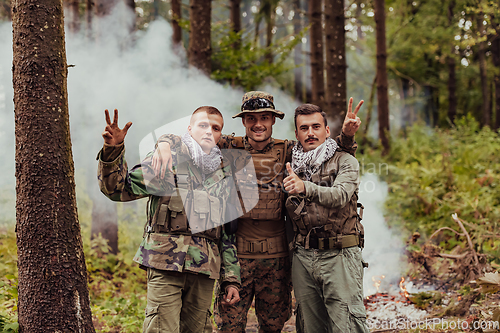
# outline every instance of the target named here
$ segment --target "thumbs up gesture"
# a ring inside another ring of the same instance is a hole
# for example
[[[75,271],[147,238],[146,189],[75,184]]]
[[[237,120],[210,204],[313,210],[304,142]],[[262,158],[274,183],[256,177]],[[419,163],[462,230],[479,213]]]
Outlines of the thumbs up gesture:
[[[294,194],[305,193],[305,187],[303,182],[294,172],[289,162],[286,164],[286,168],[289,175],[284,180],[284,186],[286,191],[290,194]]]

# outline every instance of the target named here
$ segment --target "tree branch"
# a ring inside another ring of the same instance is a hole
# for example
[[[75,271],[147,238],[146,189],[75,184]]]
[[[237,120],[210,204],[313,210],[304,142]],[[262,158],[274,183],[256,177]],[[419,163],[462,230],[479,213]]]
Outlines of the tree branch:
[[[452,215],[453,220],[457,223],[465,234],[466,237],[468,242],[469,247],[473,254],[475,263],[477,266],[479,263],[476,251],[474,249],[470,236],[466,230],[460,219],[459,219],[457,213],[453,214]]]

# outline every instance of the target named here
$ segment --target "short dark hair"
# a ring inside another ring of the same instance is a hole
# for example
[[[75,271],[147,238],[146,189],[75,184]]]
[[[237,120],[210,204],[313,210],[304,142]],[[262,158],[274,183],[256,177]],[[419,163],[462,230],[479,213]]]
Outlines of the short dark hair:
[[[297,129],[297,117],[300,115],[307,115],[316,113],[320,113],[324,120],[324,124],[326,128],[327,124],[327,119],[326,114],[319,106],[312,104],[303,104],[301,105],[295,109],[294,120],[295,125],[295,129]]]
[[[223,116],[221,112],[216,108],[212,106],[203,106],[199,107],[191,114],[194,115],[201,112],[205,112],[208,114],[214,115],[212,114],[218,115],[223,118]]]

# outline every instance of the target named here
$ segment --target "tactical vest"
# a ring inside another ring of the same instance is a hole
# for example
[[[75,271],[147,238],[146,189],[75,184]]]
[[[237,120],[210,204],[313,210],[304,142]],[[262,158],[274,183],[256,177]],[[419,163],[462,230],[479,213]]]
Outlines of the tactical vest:
[[[244,218],[258,220],[278,220],[282,218],[282,208],[284,197],[284,192],[282,191],[283,173],[286,155],[287,140],[279,140],[275,139],[273,148],[265,153],[255,153],[250,155],[253,161],[255,172],[257,178],[258,194],[251,190],[248,190],[250,185],[255,186],[255,179],[252,179],[250,174],[246,180],[239,176],[237,180],[239,194],[242,200],[254,201],[258,200],[256,206],[239,218]],[[241,170],[247,162],[246,157],[243,156],[234,160],[236,170]],[[244,149],[243,137],[233,137],[233,146],[240,149]],[[258,195],[258,198],[253,197]]]
[[[215,242],[221,238],[222,229],[221,224],[225,210],[225,202],[216,196],[210,195],[210,188],[226,178],[231,172],[230,165],[223,166],[212,174],[204,182],[198,168],[190,160],[180,164],[175,172],[175,179],[176,187],[172,196],[166,196],[160,197],[157,208],[152,218],[148,228],[148,232],[191,235],[207,238]]]
[[[292,220],[296,237],[296,242],[307,248],[325,249],[350,247],[358,245],[361,249],[364,245],[364,229],[361,223],[363,206],[357,203],[358,197],[357,189],[347,204],[343,207],[326,207],[298,196],[289,196],[286,202],[287,210]],[[335,180],[339,169],[339,162],[340,158],[345,152],[337,151],[334,155],[328,162],[324,163],[319,171],[312,175],[311,180],[314,184],[321,186],[329,187],[333,186]],[[361,207],[361,211],[358,215],[357,206]]]

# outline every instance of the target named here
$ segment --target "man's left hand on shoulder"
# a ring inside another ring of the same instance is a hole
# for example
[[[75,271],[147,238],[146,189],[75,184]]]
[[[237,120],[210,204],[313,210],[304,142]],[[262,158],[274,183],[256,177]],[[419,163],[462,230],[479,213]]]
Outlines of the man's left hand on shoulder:
[[[283,182],[284,182],[284,187],[286,191],[290,194],[294,194],[305,193],[305,187],[304,182],[294,173],[289,162],[286,165],[286,166],[289,176],[286,177]]]

